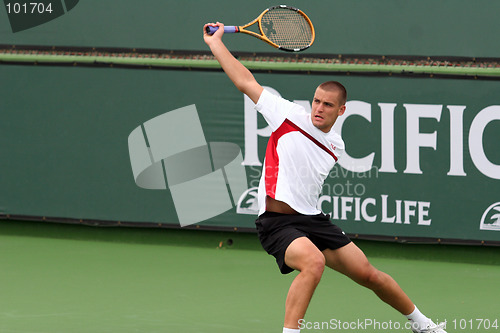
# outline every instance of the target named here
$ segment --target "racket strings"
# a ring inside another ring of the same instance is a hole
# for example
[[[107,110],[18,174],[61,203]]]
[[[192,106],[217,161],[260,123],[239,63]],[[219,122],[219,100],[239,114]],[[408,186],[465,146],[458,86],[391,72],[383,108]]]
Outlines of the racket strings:
[[[297,11],[285,8],[279,8],[272,10],[270,10],[264,14],[261,20],[261,25],[264,35],[271,41],[281,47],[289,49],[302,49],[311,45],[313,38],[313,30],[307,19]]]

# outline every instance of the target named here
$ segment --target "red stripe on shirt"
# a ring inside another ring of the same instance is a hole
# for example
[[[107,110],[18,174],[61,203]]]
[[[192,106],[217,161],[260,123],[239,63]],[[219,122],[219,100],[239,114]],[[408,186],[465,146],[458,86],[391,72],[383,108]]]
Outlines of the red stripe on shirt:
[[[286,118],[285,123],[287,123],[298,131],[300,132],[313,142],[319,147],[329,154],[333,157],[336,162],[338,159],[332,151],[318,141],[308,133],[306,132],[295,124],[287,119]]]
[[[265,161],[265,181],[266,195],[267,195],[274,199],[275,197],[277,180],[279,168],[279,157],[277,151],[278,140],[284,135],[291,132],[297,131],[301,133],[323,150],[333,157],[336,162],[337,158],[334,153],[309,134],[288,119],[285,120],[278,129],[271,134],[266,150]]]
[[[285,134],[295,131],[297,131],[296,127],[292,126],[285,120],[278,129],[271,134],[266,150],[265,161],[265,182],[266,194],[274,199],[276,190],[277,179],[279,168],[279,157],[277,152],[277,148],[278,140]]]

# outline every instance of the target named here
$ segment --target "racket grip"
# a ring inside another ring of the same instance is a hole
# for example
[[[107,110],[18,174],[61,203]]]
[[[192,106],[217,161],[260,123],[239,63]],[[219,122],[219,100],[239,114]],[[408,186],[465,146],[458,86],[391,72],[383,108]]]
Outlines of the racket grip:
[[[236,26],[224,26],[224,32],[227,33],[235,33],[239,31],[238,27]],[[220,28],[216,27],[211,26],[207,26],[206,29],[207,34],[211,35]]]

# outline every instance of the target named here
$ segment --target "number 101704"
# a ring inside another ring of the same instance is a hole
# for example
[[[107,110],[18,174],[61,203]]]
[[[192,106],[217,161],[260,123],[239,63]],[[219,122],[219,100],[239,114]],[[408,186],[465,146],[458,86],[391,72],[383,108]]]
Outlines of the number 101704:
[[[52,13],[53,11],[52,6],[52,2],[47,4],[34,2],[27,3],[21,3],[15,2],[13,3],[7,3],[6,6],[8,14],[37,14]]]
[[[499,328],[498,319],[481,319],[475,318],[477,319],[453,319],[452,321],[453,325],[453,329],[458,330],[456,329],[465,330],[476,330],[480,329],[485,330],[498,330]]]

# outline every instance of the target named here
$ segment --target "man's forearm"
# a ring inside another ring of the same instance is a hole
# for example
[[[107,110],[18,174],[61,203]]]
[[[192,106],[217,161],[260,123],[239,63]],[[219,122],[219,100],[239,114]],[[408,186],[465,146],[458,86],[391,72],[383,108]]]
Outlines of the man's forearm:
[[[230,52],[226,47],[222,41],[211,44],[210,48],[213,54],[216,58],[224,71],[238,89],[244,93],[248,84],[255,80],[251,72],[238,61]]]
[[[245,67],[231,54],[222,41],[224,24],[217,22],[216,24],[212,23],[206,24],[203,29],[204,41],[210,48],[213,54],[220,64],[224,71],[238,89],[245,94],[255,103],[257,103],[262,93],[263,89],[255,79],[251,72]],[[206,30],[208,26],[216,27],[220,28],[212,35],[208,34]]]

